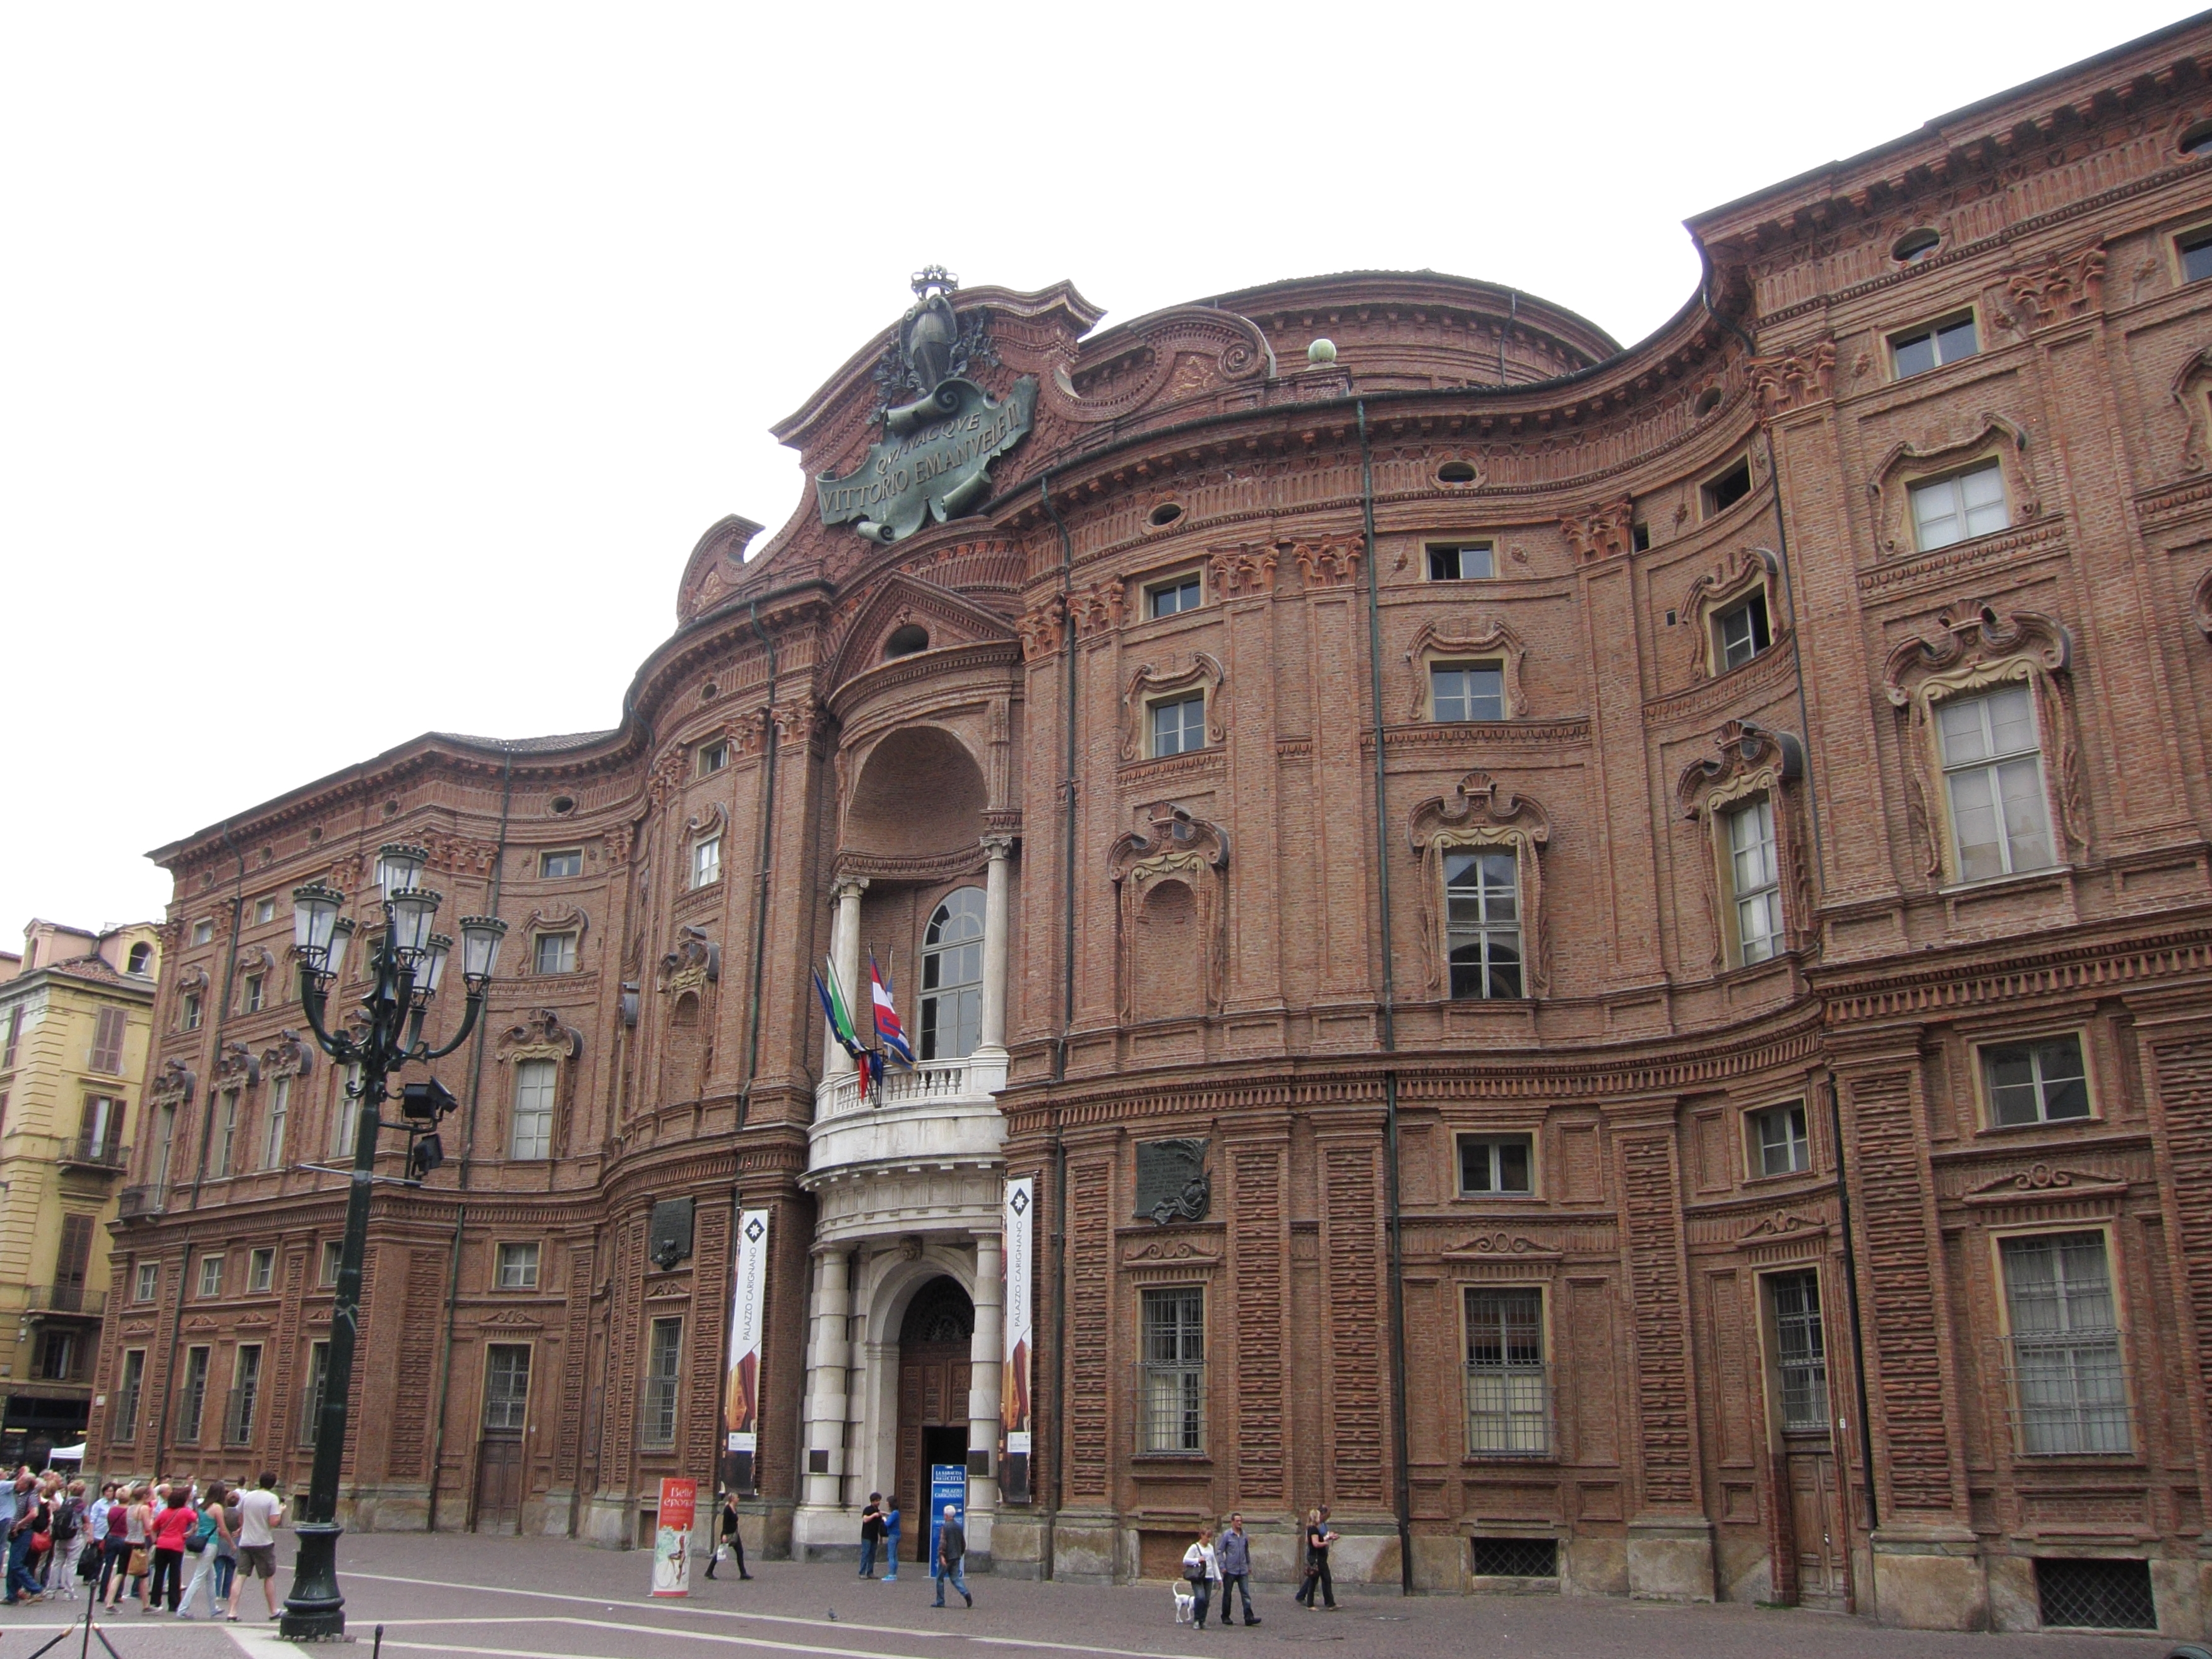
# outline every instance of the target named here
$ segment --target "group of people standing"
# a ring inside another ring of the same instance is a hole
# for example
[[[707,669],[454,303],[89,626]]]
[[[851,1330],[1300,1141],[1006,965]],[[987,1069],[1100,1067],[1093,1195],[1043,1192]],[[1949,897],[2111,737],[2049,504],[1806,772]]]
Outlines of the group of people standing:
[[[890,1568],[882,1583],[897,1582],[903,1516],[895,1494],[888,1498],[880,1492],[871,1493],[861,1516],[861,1554],[858,1577],[872,1579],[879,1550],[885,1555]],[[936,1586],[935,1607],[945,1606],[945,1589],[949,1583],[972,1609],[975,1601],[964,1579],[965,1538],[957,1505],[945,1504],[938,1527],[932,1562],[932,1576]]]
[[[283,1508],[272,1473],[264,1472],[252,1489],[213,1482],[202,1492],[190,1480],[137,1485],[107,1482],[88,1501],[86,1483],[33,1476],[25,1467],[0,1494],[0,1522],[8,1538],[5,1605],[15,1606],[51,1596],[75,1600],[80,1581],[112,1611],[135,1598],[143,1614],[163,1612],[190,1620],[205,1591],[206,1617],[237,1620],[233,1595],[236,1577],[261,1577],[269,1618],[276,1617],[275,1528],[283,1525]],[[194,1565],[187,1584],[184,1569],[188,1558]]]
[[[1182,1560],[1182,1576],[1190,1587],[1194,1626],[1205,1629],[1215,1595],[1219,1595],[1219,1627],[1227,1628],[1234,1623],[1232,1596],[1241,1596],[1244,1625],[1255,1626],[1262,1621],[1255,1613],[1250,1589],[1250,1553],[1241,1513],[1231,1513],[1227,1528],[1218,1535],[1211,1526],[1201,1527],[1197,1540],[1186,1550]],[[1329,1526],[1327,1505],[1310,1510],[1304,1530],[1304,1574],[1295,1600],[1309,1611],[1337,1611],[1328,1561],[1329,1547],[1340,1536]]]

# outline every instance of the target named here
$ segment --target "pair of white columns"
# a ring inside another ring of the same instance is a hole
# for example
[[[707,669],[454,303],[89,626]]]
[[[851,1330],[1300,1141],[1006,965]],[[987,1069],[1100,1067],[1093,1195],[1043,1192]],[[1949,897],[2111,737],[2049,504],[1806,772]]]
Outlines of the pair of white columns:
[[[852,1292],[848,1253],[834,1246],[816,1253],[805,1410],[805,1505],[823,1510],[849,1508],[848,1427],[854,1416],[848,1389],[853,1374]],[[996,1233],[978,1236],[971,1294],[974,1313],[968,1413],[969,1452],[986,1451],[988,1474],[970,1474],[968,1504],[971,1540],[979,1549],[988,1546],[988,1517],[996,1512],[1001,1407],[1004,1268],[1002,1240]],[[905,1496],[909,1516],[925,1516],[929,1495],[925,1491]],[[898,1390],[895,1376],[872,1394],[897,1410]],[[900,1471],[878,1471],[870,1477],[886,1492],[896,1487]],[[871,1351],[884,1353],[893,1344],[874,1333]]]
[[[981,840],[987,856],[984,952],[978,1055],[987,1061],[997,1060],[1003,1073],[1010,921],[1010,862],[1015,842],[1012,836],[990,836]],[[846,994],[854,1000],[850,1013],[858,1027],[866,992],[860,976],[860,897],[870,884],[865,877],[839,879],[833,889],[836,907],[831,934],[831,957]],[[825,1033],[823,1076],[848,1074],[854,1069],[852,1058],[830,1030]]]

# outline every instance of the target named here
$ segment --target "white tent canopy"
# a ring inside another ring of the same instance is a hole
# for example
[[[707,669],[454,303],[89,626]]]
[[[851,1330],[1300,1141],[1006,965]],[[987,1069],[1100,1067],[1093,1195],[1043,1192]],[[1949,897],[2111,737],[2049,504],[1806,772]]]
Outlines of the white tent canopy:
[[[73,1446],[55,1448],[48,1454],[50,1461],[82,1463],[86,1448],[84,1442]]]

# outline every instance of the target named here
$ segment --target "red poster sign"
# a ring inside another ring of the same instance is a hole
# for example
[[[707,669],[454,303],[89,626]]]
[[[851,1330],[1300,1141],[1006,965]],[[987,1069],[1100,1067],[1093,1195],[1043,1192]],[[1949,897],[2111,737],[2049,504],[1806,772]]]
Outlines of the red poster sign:
[[[690,1573],[689,1554],[696,1509],[697,1481],[692,1478],[665,1478],[661,1482],[654,1545],[652,1594],[656,1596],[688,1596]]]

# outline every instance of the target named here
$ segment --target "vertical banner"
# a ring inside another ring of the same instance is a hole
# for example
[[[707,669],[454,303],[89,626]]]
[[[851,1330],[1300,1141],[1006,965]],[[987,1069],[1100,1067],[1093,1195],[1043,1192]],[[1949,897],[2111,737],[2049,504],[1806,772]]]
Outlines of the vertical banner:
[[[1005,1357],[1001,1393],[1003,1443],[1001,1460],[1001,1498],[1009,1504],[1031,1502],[1030,1467],[1032,1442],[1032,1359],[1034,1345],[1032,1278],[1035,1177],[1024,1176],[1007,1182],[1003,1218],[1006,1284],[1003,1301]]]
[[[749,1494],[757,1492],[756,1458],[761,1407],[760,1375],[763,1329],[763,1304],[770,1218],[769,1210],[740,1210],[733,1308],[730,1323],[731,1342],[724,1414],[727,1431],[722,1482],[732,1493]]]
[[[672,1597],[689,1596],[690,1538],[696,1518],[697,1481],[691,1478],[665,1478],[661,1480],[653,1553],[652,1594],[655,1596]]]

